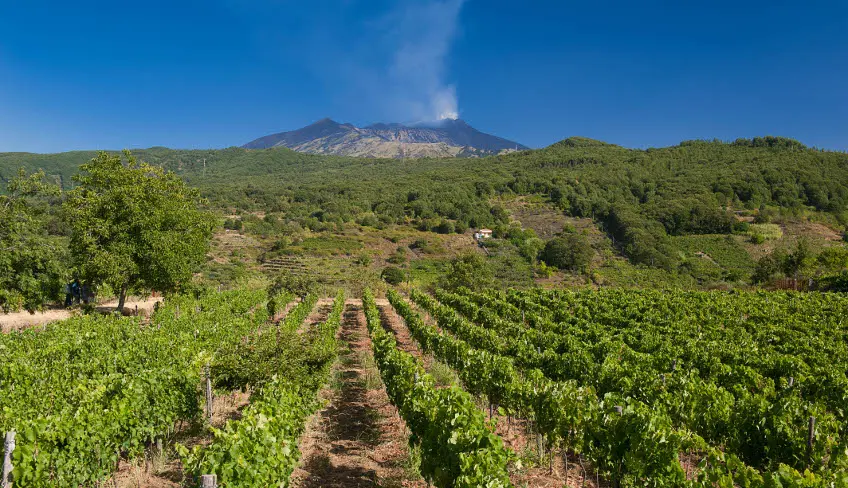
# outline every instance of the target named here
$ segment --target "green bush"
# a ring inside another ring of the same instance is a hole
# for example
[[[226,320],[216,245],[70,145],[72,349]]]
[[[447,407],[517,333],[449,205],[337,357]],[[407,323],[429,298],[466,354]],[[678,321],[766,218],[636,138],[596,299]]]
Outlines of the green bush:
[[[451,260],[440,282],[441,287],[451,291],[456,290],[463,287],[471,289],[481,289],[491,285],[494,277],[492,268],[485,258],[479,254],[469,253]]]
[[[450,234],[455,232],[455,227],[454,223],[448,220],[443,220],[435,227],[435,231],[441,234]]]
[[[566,234],[561,237],[555,238],[547,242],[542,252],[542,259],[547,265],[556,267],[560,269],[581,272],[585,271],[590,265],[594,252],[586,236],[579,234]]]
[[[398,247],[397,250],[386,260],[391,264],[396,265],[400,265],[406,262],[407,258],[407,253],[406,248],[402,247]]]
[[[404,272],[400,269],[395,267],[387,267],[383,269],[381,274],[381,278],[389,284],[395,286],[400,284],[404,281],[406,277]]]

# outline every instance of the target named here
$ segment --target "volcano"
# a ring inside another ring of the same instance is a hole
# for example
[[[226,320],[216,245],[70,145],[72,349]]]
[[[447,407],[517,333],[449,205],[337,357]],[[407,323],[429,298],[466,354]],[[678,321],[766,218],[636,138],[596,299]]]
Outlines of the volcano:
[[[326,118],[300,129],[273,134],[256,139],[241,147],[249,149],[266,149],[276,147],[284,147],[304,153],[379,158],[469,157],[479,157],[529,149],[525,146],[515,142],[479,131],[460,119],[446,119],[438,122],[414,124],[379,123],[360,128],[348,123],[339,123]]]

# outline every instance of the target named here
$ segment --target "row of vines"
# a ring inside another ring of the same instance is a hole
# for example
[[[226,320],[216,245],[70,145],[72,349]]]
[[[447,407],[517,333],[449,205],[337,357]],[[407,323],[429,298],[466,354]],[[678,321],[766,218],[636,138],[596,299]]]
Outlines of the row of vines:
[[[506,464],[512,460],[512,453],[504,447],[502,439],[493,433],[484,416],[468,393],[456,387],[436,388],[433,378],[426,373],[420,361],[410,354],[398,349],[394,335],[384,329],[373,296],[366,289],[363,301],[374,356],[391,402],[396,407],[412,433],[410,443],[420,447],[421,456],[420,471],[423,477],[438,488],[506,487],[511,486]]]
[[[111,316],[82,316],[0,337],[0,431],[16,431],[12,478],[16,487],[72,487],[96,485],[112,475],[121,460],[143,457],[156,443],[172,441],[179,426],[204,422],[203,372],[211,370],[215,391],[252,390],[251,403],[241,420],[214,431],[215,441],[205,449],[192,451],[178,447],[189,475],[217,473],[223,487],[253,486],[264,474],[246,475],[242,465],[249,464],[255,470],[274,473],[275,485],[286,478],[298,456],[294,443],[306,417],[316,406],[315,393],[325,381],[336,354],[335,332],[339,325],[344,296],[338,296],[327,323],[299,333],[297,328],[314,306],[317,298],[312,295],[292,309],[278,325],[271,321],[278,305],[293,299],[286,293],[270,298],[263,289],[242,289],[199,296],[170,296],[149,319]]]
[[[543,312],[550,309],[529,295],[536,292],[512,293],[509,298],[491,292],[454,294],[437,291],[438,300],[413,290],[411,298],[436,319],[442,332],[426,324],[400,296],[390,291],[389,298],[423,348],[454,368],[470,392],[484,395],[509,413],[533,420],[552,447],[571,450],[590,458],[603,475],[617,484],[636,486],[822,486],[828,483],[844,483],[846,453],[841,410],[831,403],[840,394],[831,390],[819,398],[807,392],[786,395],[765,405],[768,396],[759,395],[761,425],[744,424],[741,415],[750,412],[735,404],[721,405],[720,387],[698,376],[697,369],[685,367],[686,354],[674,359],[658,352],[658,337],[651,337],[638,319],[633,319],[631,344],[655,349],[651,352],[630,352],[626,343],[604,337],[588,312],[580,323],[569,329],[565,317]],[[679,462],[682,456],[698,460],[697,473],[687,476]],[[815,442],[809,444],[807,422],[810,417],[816,418]],[[791,380],[796,391],[802,388],[807,377],[800,374]],[[754,395],[756,382],[731,391]],[[635,363],[633,358],[652,359],[655,369],[648,369],[647,363]],[[586,293],[585,300],[597,307],[598,298]],[[638,310],[654,310],[652,303],[643,301]],[[804,398],[793,405],[785,398]],[[744,442],[760,443],[743,450]],[[773,423],[781,423],[786,429],[772,428]],[[736,433],[721,438],[716,432]],[[622,307],[611,304],[612,310],[621,311]],[[838,350],[824,352],[839,357]],[[786,412],[783,419],[775,412]],[[655,316],[670,317],[667,312]],[[757,451],[760,458],[748,454]]]

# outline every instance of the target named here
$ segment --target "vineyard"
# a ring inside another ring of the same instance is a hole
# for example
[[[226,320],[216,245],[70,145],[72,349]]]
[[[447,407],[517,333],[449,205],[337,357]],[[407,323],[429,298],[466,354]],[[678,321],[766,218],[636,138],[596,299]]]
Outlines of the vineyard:
[[[550,452],[576,453],[590,461],[602,477],[619,486],[845,486],[848,481],[848,437],[845,408],[848,403],[848,327],[843,322],[848,311],[848,300],[840,296],[809,294],[729,294],[643,291],[475,293],[467,290],[457,294],[440,291],[434,297],[413,290],[412,301],[435,320],[430,324],[395,292],[388,295],[422,346],[456,370],[471,393],[482,395],[507,414],[531,419]]]
[[[44,330],[32,330],[0,336],[0,430],[17,432],[11,457],[13,486],[93,486],[111,476],[122,458],[139,458],[174,438],[178,425],[202,420],[210,405],[204,404],[203,377],[214,379],[214,393],[251,388],[252,400],[240,419],[215,432],[213,443],[189,451],[179,445],[189,475],[216,474],[222,486],[271,486],[283,482],[298,461],[298,451],[294,447],[305,420],[318,405],[314,394],[327,379],[335,354],[335,332],[339,325],[343,296],[339,296],[326,323],[300,335],[296,330],[316,302],[311,296],[293,308],[282,322],[272,323],[273,304],[291,301],[290,295],[268,298],[263,290],[241,290],[201,296],[169,298],[146,324],[135,318],[84,316],[48,325]],[[244,469],[244,455],[261,456],[265,461]]]
[[[396,486],[475,487],[550,486],[814,487],[848,485],[848,299],[836,294],[604,291],[409,291],[408,296],[389,289],[386,303],[366,290],[362,300],[303,298],[249,288],[194,296],[169,296],[150,318],[83,316],[0,337],[0,431],[15,432],[14,445],[6,444],[11,487],[52,487],[107,486],[122,462],[167,451],[178,457],[184,486],[258,487],[279,486],[373,486],[383,473],[331,483],[326,474],[343,467],[314,462],[323,446],[304,445],[304,438],[317,439],[315,417],[342,423],[372,390],[380,390],[391,408],[371,447],[398,442],[416,455],[415,474]],[[249,391],[249,401],[234,418],[212,426],[212,411],[219,397],[238,391]],[[379,381],[360,391],[357,383],[340,379],[371,361]],[[209,435],[205,442],[183,444],[186,425],[202,425]],[[433,365],[449,367],[457,381],[445,385]],[[361,326],[365,349],[352,356],[353,334]],[[351,450],[339,433],[333,433],[331,451]],[[386,424],[401,424],[402,430],[386,430]],[[349,436],[359,443],[362,429]]]

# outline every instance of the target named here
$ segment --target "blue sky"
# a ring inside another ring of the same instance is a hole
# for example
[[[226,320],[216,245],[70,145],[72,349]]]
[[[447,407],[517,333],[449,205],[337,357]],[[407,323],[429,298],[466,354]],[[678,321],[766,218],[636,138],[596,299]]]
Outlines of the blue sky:
[[[444,0],[237,0],[117,2],[113,1],[0,1],[0,151],[53,152],[78,149],[151,147],[202,148],[236,146],[268,133],[298,128],[324,117],[360,124],[382,121],[415,121],[456,112],[476,128],[538,148],[572,135],[583,135],[631,147],[663,146],[694,138],[732,139],[767,134],[794,137],[810,145],[848,151],[848,1],[781,2],[737,1],[692,2]]]

